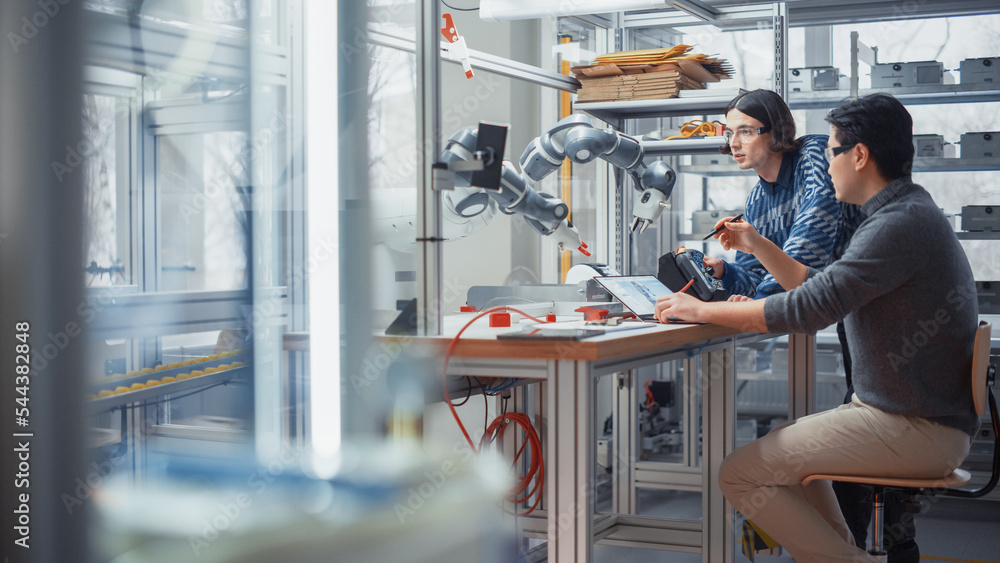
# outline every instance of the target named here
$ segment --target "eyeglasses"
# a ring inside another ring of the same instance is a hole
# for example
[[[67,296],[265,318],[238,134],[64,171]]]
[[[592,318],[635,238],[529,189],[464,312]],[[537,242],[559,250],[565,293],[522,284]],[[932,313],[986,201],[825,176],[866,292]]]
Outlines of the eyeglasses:
[[[766,126],[764,127],[740,127],[734,130],[732,129],[727,129],[723,132],[723,136],[727,144],[731,144],[733,137],[736,136],[742,142],[749,142],[753,137],[765,134],[771,131],[771,126]]]
[[[855,147],[857,143],[853,143],[851,144],[838,146],[836,147],[827,147],[825,150],[825,154],[828,161],[832,161],[834,157],[847,151]]]

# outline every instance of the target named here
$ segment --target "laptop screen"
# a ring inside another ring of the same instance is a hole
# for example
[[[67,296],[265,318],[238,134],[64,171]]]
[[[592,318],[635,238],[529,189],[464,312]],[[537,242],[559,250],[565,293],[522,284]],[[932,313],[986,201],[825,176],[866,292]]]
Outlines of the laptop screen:
[[[659,297],[674,293],[662,283],[654,275],[634,275],[627,276],[594,277],[595,281],[604,287],[628,309],[640,319],[649,320],[654,318],[656,301]]]

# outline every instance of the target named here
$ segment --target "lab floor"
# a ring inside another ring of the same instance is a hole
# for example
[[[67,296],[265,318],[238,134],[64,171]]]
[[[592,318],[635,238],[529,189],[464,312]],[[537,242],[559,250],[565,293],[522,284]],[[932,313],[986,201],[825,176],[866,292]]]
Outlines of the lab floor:
[[[940,498],[929,512],[916,517],[917,534],[916,538],[921,552],[921,561],[935,561],[973,563],[1000,563],[1000,501]],[[597,545],[594,549],[594,563],[701,563],[701,555],[654,550],[627,548]],[[679,517],[678,510],[684,510],[685,505],[700,517],[700,503],[690,502],[675,497],[669,502],[673,518]],[[793,563],[793,559],[786,554],[781,556],[759,556],[755,560],[760,563]],[[648,499],[645,510],[640,502],[640,512],[652,516],[658,511]],[[736,562],[748,560],[739,553]]]

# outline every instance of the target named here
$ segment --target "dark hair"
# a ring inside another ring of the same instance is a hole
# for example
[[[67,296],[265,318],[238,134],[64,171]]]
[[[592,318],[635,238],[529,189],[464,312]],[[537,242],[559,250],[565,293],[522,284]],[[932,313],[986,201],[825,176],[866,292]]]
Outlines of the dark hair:
[[[865,144],[881,175],[890,181],[911,174],[914,151],[912,140],[912,118],[901,102],[889,94],[877,93],[854,99],[845,99],[824,118],[836,128],[835,138],[842,145],[860,143]]]
[[[759,121],[766,127],[770,127],[771,137],[770,149],[774,152],[788,152],[799,148],[800,142],[796,140],[794,120],[788,107],[779,95],[771,90],[758,89],[752,91],[741,93],[730,102],[725,112],[727,116],[731,110],[735,109]],[[727,143],[720,148],[722,154],[731,154],[731,149]]]

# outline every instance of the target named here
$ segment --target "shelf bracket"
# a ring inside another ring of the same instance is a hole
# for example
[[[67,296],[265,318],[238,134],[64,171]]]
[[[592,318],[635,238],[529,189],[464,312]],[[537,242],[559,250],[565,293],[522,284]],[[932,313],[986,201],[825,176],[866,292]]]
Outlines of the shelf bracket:
[[[784,100],[788,100],[788,50],[788,14],[787,3],[779,2],[772,5],[772,19],[774,38],[774,57],[773,80],[774,90]]]
[[[692,16],[702,20],[710,24],[715,24],[718,18],[719,12],[710,6],[698,0],[673,0],[672,4],[675,9],[682,11]]]

